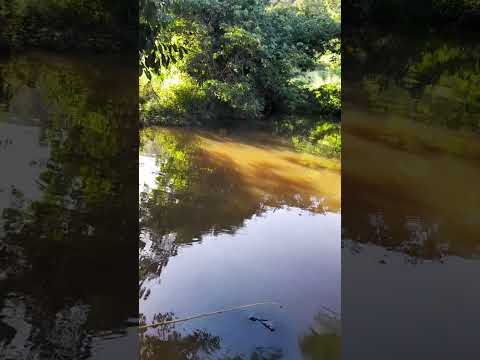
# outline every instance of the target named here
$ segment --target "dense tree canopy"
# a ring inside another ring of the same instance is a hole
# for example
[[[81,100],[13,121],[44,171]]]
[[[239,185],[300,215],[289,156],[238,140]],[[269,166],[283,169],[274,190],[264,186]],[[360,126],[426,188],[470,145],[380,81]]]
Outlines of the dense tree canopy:
[[[200,114],[201,121],[219,116],[231,119],[255,119],[264,118],[276,113],[290,112],[310,106],[309,101],[315,101],[315,97],[297,77],[318,67],[322,55],[339,52],[340,23],[332,11],[318,11],[318,5],[332,3],[322,1],[274,2],[263,0],[203,0],[199,1],[183,0],[154,5],[148,1],[142,2],[142,21],[144,44],[141,62],[143,72],[149,80],[158,75],[156,80],[163,81],[162,89],[157,89],[156,95],[160,95],[164,108],[169,110],[164,116],[172,116],[181,111],[190,115]],[[165,93],[169,78],[174,86]]]

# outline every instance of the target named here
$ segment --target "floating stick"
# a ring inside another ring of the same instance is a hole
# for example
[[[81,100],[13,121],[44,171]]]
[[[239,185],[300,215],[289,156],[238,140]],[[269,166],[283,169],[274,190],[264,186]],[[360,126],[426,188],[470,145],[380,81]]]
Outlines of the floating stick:
[[[260,305],[270,304],[271,305],[279,305],[281,309],[284,306],[276,302],[258,302],[260,303],[255,303],[224,309],[212,312],[204,313],[184,318],[171,320],[147,325],[140,326],[139,329],[144,329],[148,328],[153,327],[163,326],[175,323],[182,322],[190,320],[209,316],[223,313],[236,310],[239,310]]]

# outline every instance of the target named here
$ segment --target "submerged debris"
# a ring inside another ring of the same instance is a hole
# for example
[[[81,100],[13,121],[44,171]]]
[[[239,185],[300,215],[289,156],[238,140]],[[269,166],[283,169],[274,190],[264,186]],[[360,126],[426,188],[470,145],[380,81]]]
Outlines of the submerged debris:
[[[249,320],[253,321],[257,321],[259,322],[265,327],[272,332],[276,330],[275,329],[272,322],[266,319],[262,319],[254,317],[255,316],[251,316],[250,315]]]

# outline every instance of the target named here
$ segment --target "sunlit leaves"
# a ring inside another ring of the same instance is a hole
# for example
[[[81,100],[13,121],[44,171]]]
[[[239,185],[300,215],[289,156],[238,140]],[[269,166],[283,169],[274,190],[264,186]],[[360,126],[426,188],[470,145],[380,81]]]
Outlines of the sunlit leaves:
[[[140,0],[140,74],[145,74],[150,81],[153,74],[159,74],[162,68],[164,69],[177,62],[177,59],[182,60],[185,54],[189,54],[185,42],[178,39],[173,39],[172,34],[168,28],[174,23],[174,19],[168,12],[168,6],[172,6],[175,1],[165,0]]]
[[[329,54],[328,62],[335,63],[335,71],[339,72],[340,25],[325,12],[304,11],[298,6],[270,7],[270,1],[262,0],[184,0],[166,2],[156,6],[157,14],[162,20],[156,19],[156,28],[151,22],[144,21],[152,39],[145,42],[141,55],[141,65],[142,83],[151,80],[152,86],[142,88],[143,115],[150,122],[177,124],[182,123],[211,123],[227,117],[231,120],[251,121],[269,117],[275,111],[292,112],[305,105],[305,87],[291,80],[306,72],[318,69],[320,65],[319,58],[323,54]],[[158,86],[154,83],[168,84],[172,75],[177,72],[184,74],[185,86]],[[187,86],[191,95],[187,95]]]
[[[330,114],[336,117],[340,117],[341,107],[341,91],[340,84],[336,83],[330,84],[325,84],[314,90],[314,94],[320,108],[322,108],[318,110],[323,114]]]

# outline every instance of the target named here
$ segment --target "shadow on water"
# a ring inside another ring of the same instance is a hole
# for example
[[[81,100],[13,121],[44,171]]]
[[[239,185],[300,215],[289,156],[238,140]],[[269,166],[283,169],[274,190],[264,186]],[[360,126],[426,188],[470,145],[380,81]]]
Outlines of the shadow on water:
[[[288,310],[280,310],[267,306],[179,324],[169,329],[150,329],[141,335],[142,358],[149,359],[161,354],[168,359],[192,358],[237,359],[272,359],[309,358],[300,346],[301,338],[310,335],[309,343],[316,343],[318,333],[309,331],[310,324],[320,305],[339,308],[340,241],[340,179],[338,171],[327,169],[323,166],[323,159],[298,154],[275,139],[270,140],[273,145],[269,148],[263,134],[236,134],[225,137],[200,131],[153,128],[142,131],[140,158],[140,308],[143,323],[150,324],[169,315],[182,317],[232,306],[264,301],[278,301],[287,306]],[[275,322],[273,333],[249,320],[249,315]],[[330,354],[327,358],[337,359],[334,348],[339,349],[339,342],[327,340],[320,348]],[[318,351],[307,346],[305,352]],[[294,283],[289,291],[285,283]],[[323,286],[316,286],[319,278]]]
[[[258,348],[250,354],[238,354],[232,355],[222,350],[222,338],[211,334],[205,330],[197,329],[188,334],[184,334],[180,331],[176,330],[174,326],[155,328],[154,330],[140,333],[140,345],[141,349],[140,358],[148,360],[153,359],[157,359],[160,353],[165,359],[184,359],[201,360],[216,355],[216,358],[224,360],[275,360],[283,358],[281,349],[275,348]],[[173,314],[169,313],[156,316],[155,320],[159,322],[173,319]],[[217,354],[223,352],[223,356]]]
[[[251,354],[233,354],[222,347],[222,337],[213,335],[202,329],[196,329],[186,335],[172,325],[154,328],[147,331],[141,331],[140,337],[141,359],[157,359],[159,354],[168,359],[203,359],[214,355],[216,359],[229,360],[277,360],[285,358],[281,347],[257,347]],[[302,356],[307,359],[324,360],[340,359],[340,321],[322,310],[314,317],[312,325],[306,333],[298,339]],[[158,322],[170,321],[175,318],[173,313],[157,314],[153,321]],[[141,321],[141,325],[145,323]]]
[[[60,57],[42,53],[27,53],[1,59],[0,67],[0,111],[2,180],[0,186],[1,227],[0,234],[0,325],[2,329],[0,352],[8,358],[51,358],[66,359],[95,357],[107,353],[108,344],[130,333],[129,324],[138,315],[138,301],[135,296],[125,297],[129,287],[132,294],[137,292],[136,273],[131,271],[136,261],[138,222],[137,196],[131,189],[137,187],[137,141],[135,74],[129,78],[130,69],[121,64],[129,61],[105,57],[90,59],[84,63],[78,58]],[[122,72],[126,77],[119,79],[117,72]],[[135,341],[128,345],[135,351]]]

